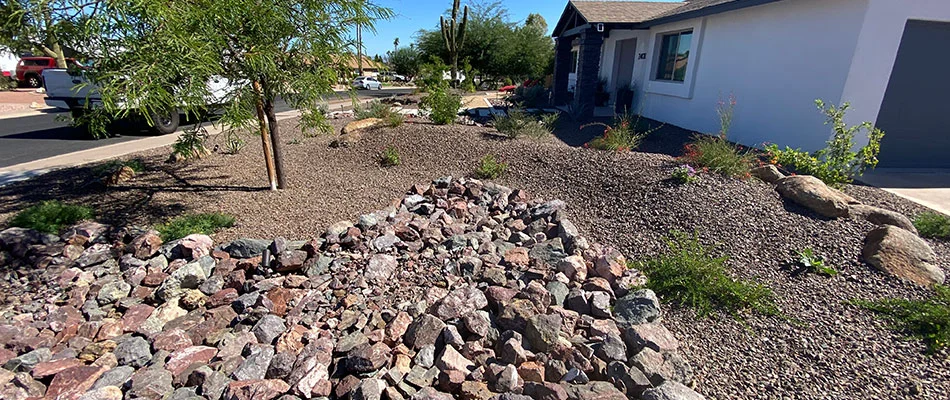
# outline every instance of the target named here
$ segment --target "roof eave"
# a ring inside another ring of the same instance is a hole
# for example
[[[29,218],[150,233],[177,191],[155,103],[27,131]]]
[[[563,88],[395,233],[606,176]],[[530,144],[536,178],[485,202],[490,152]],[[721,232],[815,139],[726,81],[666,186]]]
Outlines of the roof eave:
[[[645,21],[637,24],[645,28],[690,19],[708,16],[741,9],[776,2],[782,0],[738,0],[729,3],[725,3],[696,10]]]

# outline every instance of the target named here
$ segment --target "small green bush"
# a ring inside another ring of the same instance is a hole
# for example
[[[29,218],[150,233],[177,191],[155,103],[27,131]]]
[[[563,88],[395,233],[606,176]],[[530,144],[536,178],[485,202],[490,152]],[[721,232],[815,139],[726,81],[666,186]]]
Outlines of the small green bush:
[[[866,170],[875,168],[878,163],[877,155],[880,151],[880,142],[884,135],[883,131],[876,127],[870,121],[849,127],[843,121],[850,106],[847,102],[838,107],[831,105],[826,107],[824,102],[818,98],[816,105],[827,118],[825,125],[832,125],[834,132],[833,138],[828,142],[826,147],[811,154],[802,150],[786,147],[783,151],[775,144],[766,145],[772,163],[791,167],[800,174],[813,175],[828,184],[837,187],[852,182],[854,177],[863,175]],[[868,137],[868,143],[857,152],[853,151],[855,135],[864,130]]]
[[[668,241],[669,252],[660,256],[631,264],[632,267],[639,269],[648,276],[647,286],[664,299],[680,306],[693,308],[701,318],[707,316],[715,310],[722,310],[737,318],[742,311],[751,310],[764,315],[776,315],[780,312],[774,302],[773,294],[769,288],[753,281],[736,280],[727,275],[725,263],[729,257],[712,255],[713,248],[702,245],[696,236],[674,231]]]
[[[380,155],[380,159],[379,159],[381,166],[386,167],[396,166],[400,164],[401,161],[400,156],[397,150],[394,146],[388,146]]]
[[[731,143],[721,136],[696,135],[693,141],[685,146],[684,154],[681,158],[684,162],[707,171],[711,171],[726,176],[741,178],[749,178],[754,155],[750,152]]]
[[[916,217],[913,222],[913,224],[921,236],[930,238],[941,239],[950,239],[950,217],[940,213],[932,212],[924,212]]]
[[[93,219],[94,213],[92,209],[86,206],[66,204],[56,201],[45,201],[27,208],[14,215],[10,222],[10,226],[32,229],[41,232],[52,234],[58,234],[63,228],[83,220]]]
[[[355,116],[357,120],[360,120],[370,118],[376,118],[384,120],[389,127],[398,127],[404,123],[404,116],[398,112],[393,110],[391,106],[390,106],[377,100],[368,103],[368,106],[358,106],[355,110]]]
[[[824,264],[824,259],[820,256],[816,255],[814,251],[810,248],[806,248],[798,252],[798,258],[797,263],[800,268],[807,272],[815,273],[820,275],[829,276],[837,275],[838,272],[833,268]]]
[[[448,86],[444,85],[437,85],[429,89],[429,94],[421,99],[420,107],[430,113],[429,117],[435,123],[439,125],[444,125],[454,123],[457,117],[462,104],[460,96],[452,91]]]
[[[204,157],[209,152],[204,145],[208,137],[207,131],[203,128],[186,129],[178,138],[172,146],[173,153],[182,159],[187,160]]]
[[[686,184],[691,183],[697,180],[698,176],[694,168],[688,165],[682,165],[673,169],[671,174],[671,178],[675,183],[682,184]]]
[[[166,223],[156,226],[156,230],[160,233],[161,238],[165,241],[176,240],[192,234],[204,234],[209,235],[214,233],[220,229],[232,227],[235,222],[235,218],[229,215],[218,213],[206,213],[200,214],[183,215],[172,219]]]
[[[496,130],[510,138],[515,139],[522,137],[528,137],[538,139],[545,137],[553,133],[558,120],[559,114],[544,114],[538,118],[521,110],[512,108],[504,115],[498,115],[494,116],[494,126]]]
[[[651,129],[647,129],[646,124],[641,121],[641,117],[638,114],[635,119],[631,114],[625,114],[617,117],[612,125],[601,123],[593,123],[581,126],[581,130],[591,126],[601,126],[605,128],[603,135],[597,137],[584,145],[587,147],[602,150],[622,152],[636,150],[646,136],[661,128],[660,126]]]
[[[477,179],[495,179],[503,175],[507,169],[507,164],[496,160],[493,155],[485,155],[480,161],[479,165],[476,169],[474,174]]]
[[[934,285],[934,295],[924,300],[886,299],[875,301],[852,300],[853,304],[877,313],[882,318],[890,322],[893,329],[905,332],[912,338],[923,340],[931,352],[939,351],[947,347],[950,342],[950,287],[939,285]]]

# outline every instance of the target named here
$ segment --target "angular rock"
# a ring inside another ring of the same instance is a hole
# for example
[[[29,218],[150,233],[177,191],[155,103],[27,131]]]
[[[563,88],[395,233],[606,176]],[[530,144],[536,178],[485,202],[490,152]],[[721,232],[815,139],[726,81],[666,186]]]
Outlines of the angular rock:
[[[705,397],[685,385],[672,381],[666,381],[658,386],[644,391],[640,398],[644,400],[705,400]]]
[[[618,323],[633,324],[640,324],[658,321],[660,314],[659,302],[654,291],[647,289],[642,289],[630,293],[616,301],[614,308],[615,319]]]
[[[398,267],[398,262],[394,256],[383,254],[375,254],[370,259],[363,276],[370,282],[378,284],[384,284],[388,282]]]
[[[482,291],[473,287],[467,286],[452,291],[446,296],[432,306],[430,313],[444,320],[449,320],[458,318],[466,314],[483,308],[488,305],[488,300]]]
[[[405,336],[405,342],[408,347],[415,349],[419,349],[425,346],[435,344],[437,340],[441,335],[442,331],[446,324],[439,318],[430,314],[425,314],[415,319],[412,324],[410,324]]]
[[[115,349],[114,353],[118,361],[119,365],[128,365],[137,368],[142,367],[152,359],[151,347],[146,339],[141,337],[135,336],[119,343]]]
[[[287,330],[284,320],[276,315],[268,314],[261,318],[253,328],[252,331],[259,342],[265,344],[273,344],[275,339]]]

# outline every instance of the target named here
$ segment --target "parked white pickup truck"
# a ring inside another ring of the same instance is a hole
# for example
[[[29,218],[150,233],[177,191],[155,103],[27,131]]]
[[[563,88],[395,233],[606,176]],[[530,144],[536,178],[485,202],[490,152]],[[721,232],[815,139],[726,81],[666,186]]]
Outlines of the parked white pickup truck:
[[[43,80],[46,93],[45,103],[49,106],[70,111],[75,118],[88,108],[95,108],[102,107],[102,100],[94,84],[80,85],[88,81],[83,70],[63,69],[45,69],[43,73]],[[217,78],[208,81],[208,89],[210,94],[206,99],[205,105],[212,107],[225,103],[234,90],[228,79],[222,78]],[[179,128],[180,118],[178,109],[160,114],[154,113],[150,116],[153,124],[150,128],[155,134],[167,134],[175,132]]]

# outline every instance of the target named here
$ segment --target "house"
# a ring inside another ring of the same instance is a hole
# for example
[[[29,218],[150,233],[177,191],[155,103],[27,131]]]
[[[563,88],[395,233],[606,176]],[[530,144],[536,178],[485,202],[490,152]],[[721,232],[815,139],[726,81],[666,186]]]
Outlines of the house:
[[[362,57],[362,71],[360,71],[360,67],[357,56],[352,54],[344,57],[343,63],[355,76],[369,76],[376,77],[380,71],[386,69],[385,65],[375,61],[364,55]]]
[[[647,117],[697,132],[718,133],[717,101],[734,93],[738,103],[728,139],[755,147],[767,142],[813,151],[822,147],[832,134],[813,103],[818,97],[831,104],[852,103],[846,120],[850,125],[870,120],[886,132],[879,158],[881,167],[918,168],[950,168],[950,0],[692,0],[680,2],[590,1],[570,0],[555,27],[556,53],[553,98],[558,105],[572,104],[588,116],[614,110],[597,105],[616,103],[620,89],[633,87],[633,110]]]

